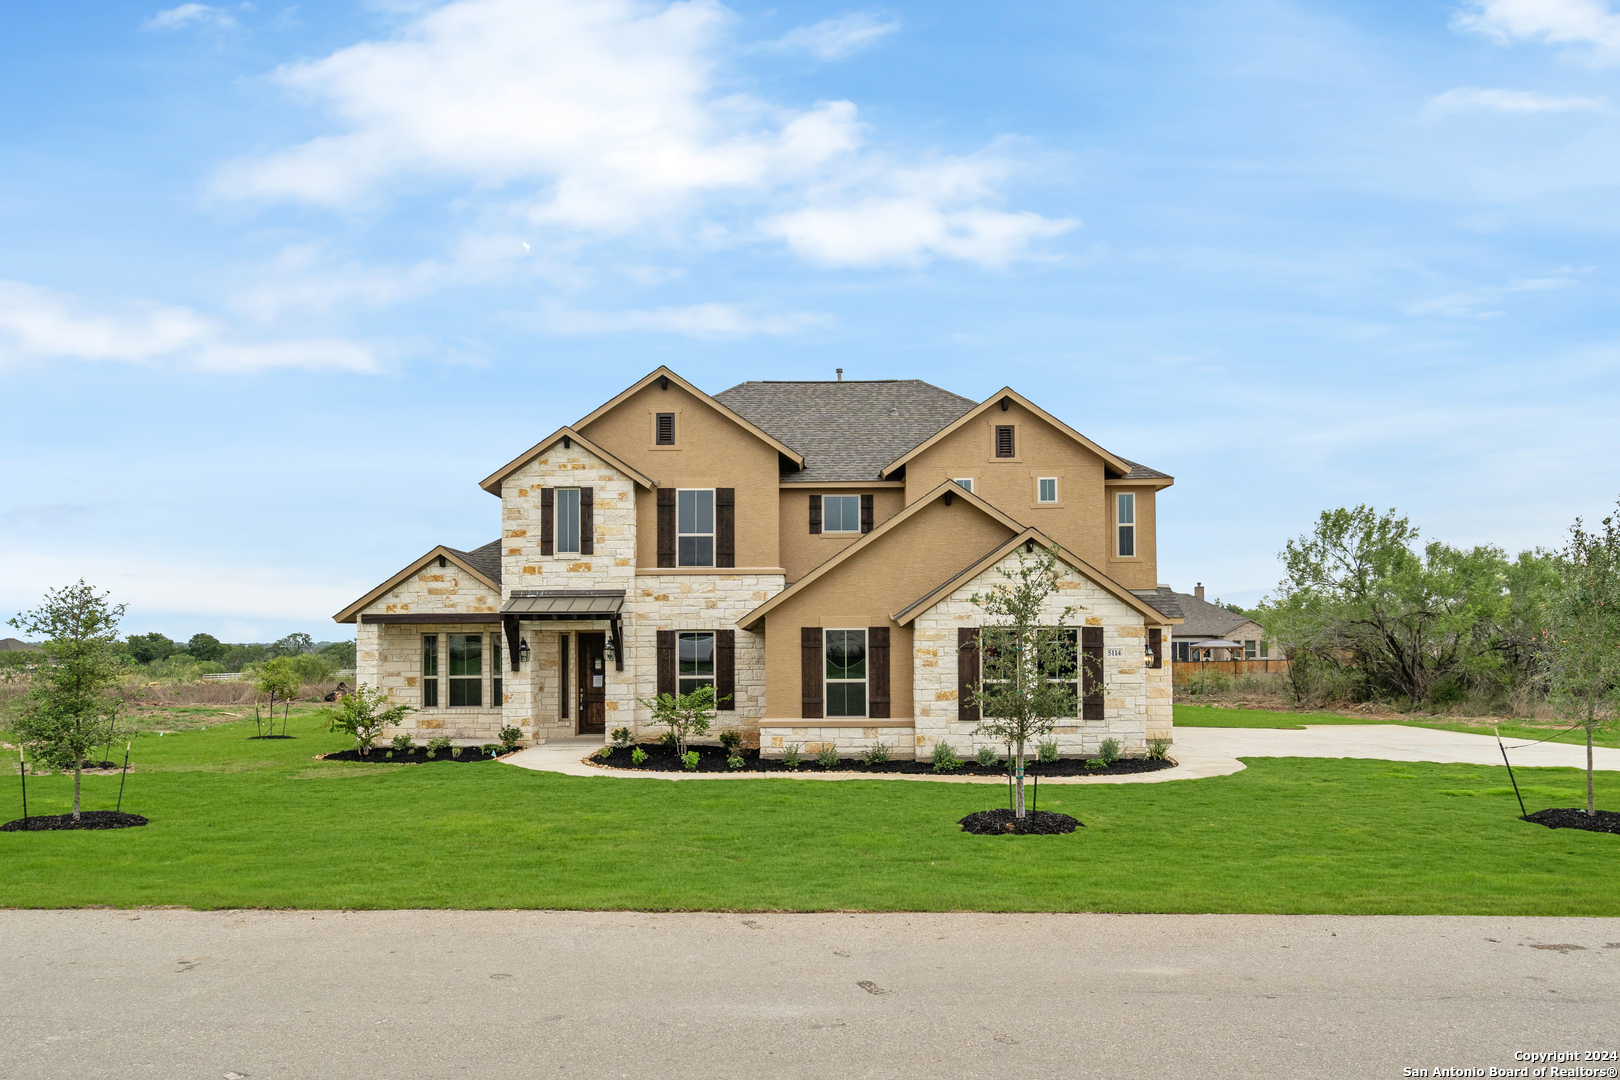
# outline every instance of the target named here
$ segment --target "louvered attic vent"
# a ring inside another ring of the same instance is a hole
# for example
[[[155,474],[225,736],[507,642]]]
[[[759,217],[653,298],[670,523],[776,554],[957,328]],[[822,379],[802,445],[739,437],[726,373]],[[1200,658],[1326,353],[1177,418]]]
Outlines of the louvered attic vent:
[[[656,418],[656,445],[665,446],[673,446],[675,442],[675,413],[657,413]]]
[[[1010,458],[1015,456],[1014,447],[1014,427],[1010,425],[998,425],[995,430],[995,453],[998,458]]]

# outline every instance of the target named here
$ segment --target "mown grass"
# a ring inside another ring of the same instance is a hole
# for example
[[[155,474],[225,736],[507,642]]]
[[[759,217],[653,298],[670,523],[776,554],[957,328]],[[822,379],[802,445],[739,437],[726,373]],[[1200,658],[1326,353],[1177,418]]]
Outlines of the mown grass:
[[[1387,724],[1492,736],[1498,729],[1504,739],[1519,742],[1543,740],[1585,746],[1584,730],[1563,731],[1565,722],[1530,724],[1512,721],[1456,720],[1424,717],[1412,718],[1381,716],[1360,717],[1321,712],[1295,712],[1203,706],[1175,705],[1174,722],[1177,727],[1201,727],[1303,729],[1307,725],[1354,725]],[[1593,742],[1595,746],[1620,747],[1620,730],[1611,729],[1596,732]]]
[[[1419,913],[1620,915],[1620,837],[1521,823],[1505,771],[1499,768],[1321,759],[1252,759],[1246,772],[1204,781],[1044,788],[1041,807],[1074,813],[1088,826],[1071,836],[988,838],[961,834],[955,820],[1004,798],[999,787],[895,781],[668,781],[562,777],[493,763],[360,766],[311,760],[343,741],[295,714],[292,741],[249,741],[251,722],[138,739],[124,807],[153,819],[147,827],[110,832],[0,833],[0,906],[183,905],[190,907],[788,909]],[[1532,808],[1580,805],[1583,779],[1575,769],[1520,769]],[[28,781],[31,813],[62,813],[69,805],[70,779],[34,777]],[[86,777],[86,808],[112,807],[118,778]],[[1620,777],[1600,773],[1599,805],[1620,804]],[[14,776],[0,793],[0,820],[20,812]]]

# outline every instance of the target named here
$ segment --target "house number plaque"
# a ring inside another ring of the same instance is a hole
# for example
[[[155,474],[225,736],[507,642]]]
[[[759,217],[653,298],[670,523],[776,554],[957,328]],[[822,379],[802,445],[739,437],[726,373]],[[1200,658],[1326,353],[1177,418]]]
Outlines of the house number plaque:
[[[1106,651],[1106,655],[1110,657],[1121,657],[1123,654],[1123,649],[1119,648],[1108,648]]]

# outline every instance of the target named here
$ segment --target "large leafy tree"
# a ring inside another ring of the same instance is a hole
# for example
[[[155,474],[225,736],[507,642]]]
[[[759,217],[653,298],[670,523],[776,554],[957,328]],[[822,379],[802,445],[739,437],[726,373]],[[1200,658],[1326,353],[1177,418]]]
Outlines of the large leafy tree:
[[[1078,704],[1072,689],[1078,659],[1075,636],[1066,623],[1076,610],[1070,605],[1052,614],[1048,600],[1056,591],[1060,576],[1056,544],[1028,556],[1020,549],[1017,569],[998,567],[1003,580],[969,598],[991,620],[980,629],[980,677],[969,690],[982,716],[978,731],[1012,746],[1016,784],[1014,817],[1026,818],[1024,791],[1026,747],[1051,731],[1057,718],[1075,715]]]
[[[1614,720],[1620,701],[1620,526],[1615,515],[1603,519],[1600,529],[1588,532],[1579,518],[1572,528],[1569,542],[1559,556],[1560,582],[1548,607],[1548,630],[1540,649],[1547,669],[1549,700],[1560,713],[1585,728],[1587,752],[1587,813],[1596,813],[1593,780],[1593,733]]]
[[[111,740],[122,700],[110,693],[122,671],[117,625],[125,605],[109,605],[106,593],[99,595],[81,579],[76,585],[48,591],[40,608],[13,617],[9,624],[31,634],[43,635],[44,662],[35,670],[13,732],[35,761],[54,769],[74,772],[73,820],[81,817],[81,777],[84,760],[94,747]]]
[[[225,654],[227,647],[212,635],[205,633],[197,633],[190,638],[186,646],[185,651],[197,660],[207,662],[220,660]]]
[[[166,659],[180,650],[180,646],[158,631],[142,635],[131,635],[128,639],[126,647],[127,652],[137,663],[146,664]]]

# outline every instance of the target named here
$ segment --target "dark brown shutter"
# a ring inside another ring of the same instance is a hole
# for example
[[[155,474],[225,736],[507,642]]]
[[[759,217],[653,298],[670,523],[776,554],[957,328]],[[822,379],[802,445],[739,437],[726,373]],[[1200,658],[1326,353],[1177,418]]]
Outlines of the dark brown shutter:
[[[673,446],[675,442],[675,413],[657,413],[656,418],[656,445],[665,446]]]
[[[823,630],[819,627],[801,627],[801,695],[802,701],[801,718],[818,719],[823,717]]]
[[[1150,628],[1148,632],[1149,636],[1149,647],[1153,657],[1151,668],[1156,669],[1162,668],[1162,630],[1157,628]]]
[[[715,659],[717,711],[735,711],[735,631],[727,629],[716,631],[716,652]]]
[[[958,627],[957,678],[958,721],[978,723],[980,719],[980,710],[973,696],[980,678],[980,629],[971,627]]]
[[[735,567],[735,488],[716,488],[715,493],[715,567]]]
[[[808,530],[810,534],[821,534],[823,527],[823,509],[822,496],[814,494],[809,496],[809,525]]]
[[[547,556],[554,555],[554,544],[555,490],[549,487],[541,489],[540,497],[541,505],[541,554]]]
[[[869,627],[867,633],[868,716],[872,718],[890,718],[890,627]]]
[[[581,555],[594,555],[594,488],[583,486],[580,490],[579,503],[580,550]]]
[[[998,425],[995,429],[995,453],[998,458],[1010,458],[1015,456],[1014,437],[1014,427],[1010,425]]]
[[[657,653],[656,666],[657,688],[656,693],[660,695],[677,693],[676,631],[658,630],[656,634],[656,647]]]
[[[661,487],[657,489],[657,567],[672,567],[676,566],[676,489]]]
[[[570,679],[569,635],[563,632],[559,637],[558,691],[559,697],[559,718],[569,719]]]
[[[1104,719],[1104,632],[1102,627],[1081,627],[1081,681],[1082,719],[1088,721]]]
[[[874,496],[868,493],[860,495],[860,521],[862,534],[869,533],[873,530],[874,516]]]

